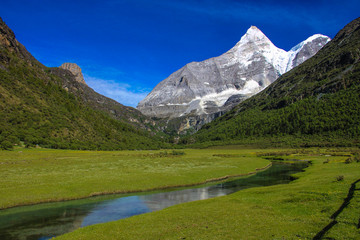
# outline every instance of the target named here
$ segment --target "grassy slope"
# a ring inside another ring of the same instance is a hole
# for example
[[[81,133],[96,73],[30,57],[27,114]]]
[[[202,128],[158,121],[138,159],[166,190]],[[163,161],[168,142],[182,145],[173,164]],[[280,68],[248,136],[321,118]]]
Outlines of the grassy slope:
[[[260,141],[273,138],[277,141],[281,141],[284,136],[293,143],[317,145],[317,146],[336,145],[340,146],[359,145],[360,126],[360,93],[359,89],[360,77],[360,55],[359,51],[360,41],[360,17],[349,24],[337,34],[335,38],[320,50],[316,55],[297,67],[282,76],[263,91],[249,99],[241,103],[229,113],[204,126],[193,136],[182,141],[189,142],[233,141],[251,142],[255,138],[261,138]],[[288,144],[288,141],[282,141]]]
[[[86,88],[79,87],[79,94],[72,93],[63,88],[66,81],[53,73],[54,69],[47,68],[37,61],[16,39],[14,34],[0,18],[0,140],[0,149],[7,149],[22,142],[26,145],[33,146],[38,145],[49,148],[76,149],[118,150],[125,149],[158,149],[165,146],[161,139],[152,137],[150,133],[142,129],[138,129],[126,122],[116,120],[104,111],[100,111],[93,102],[105,102],[106,98],[95,93],[89,94],[95,98],[88,102],[82,97],[80,92]],[[118,115],[127,115],[127,107],[122,108],[114,108]],[[68,82],[74,81],[73,76],[68,78]],[[140,120],[134,115],[134,121]]]
[[[55,239],[311,239],[331,221],[330,217],[341,205],[348,192],[351,183],[360,178],[360,163],[343,164],[345,156],[332,157],[313,155],[307,156],[289,156],[289,158],[299,158],[313,160],[313,165],[306,172],[299,174],[300,178],[290,184],[244,190],[237,193],[222,197],[206,200],[177,205],[158,212],[136,216],[123,220],[86,227]],[[338,223],[324,236],[334,239],[359,239],[359,230],[356,226],[360,216],[360,192],[355,190],[355,195],[351,202],[337,218]],[[336,177],[340,175],[344,176],[344,181],[336,181]],[[326,164],[322,162],[327,159],[331,162]],[[357,183],[358,190],[360,183]]]
[[[24,142],[28,145],[34,145],[38,144],[46,147],[57,148],[90,149],[101,149],[105,150],[120,149],[150,149],[159,148],[160,143],[159,139],[151,138],[147,132],[138,129],[124,122],[118,121],[113,119],[109,116],[102,112],[94,110],[87,106],[78,98],[62,89],[59,78],[46,72],[46,68],[39,66],[27,66],[20,58],[13,54],[8,54],[10,57],[9,70],[0,69],[0,117],[2,120],[0,123],[0,150],[2,142],[19,143],[19,140]]]
[[[221,150],[182,150],[177,153],[184,151],[185,155],[172,155],[172,150],[168,150],[168,155],[164,155],[165,151],[121,151],[115,152],[36,149],[21,149],[14,151],[0,151],[0,209],[13,206],[66,199],[75,199],[101,193],[124,192],[146,190],[171,186],[192,184],[206,181],[207,179],[218,178],[223,176],[247,173],[268,165],[268,161],[257,157],[249,150],[244,151],[232,150],[227,151],[227,157],[213,156],[224,152]]]

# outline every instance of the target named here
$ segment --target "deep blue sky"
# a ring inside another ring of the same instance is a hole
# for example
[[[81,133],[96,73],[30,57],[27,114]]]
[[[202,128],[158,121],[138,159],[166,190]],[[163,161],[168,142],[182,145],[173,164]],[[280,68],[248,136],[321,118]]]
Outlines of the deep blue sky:
[[[90,0],[46,0],[0,0],[0,15],[14,32],[18,40],[41,62],[47,66],[58,66],[65,62],[75,62],[81,67],[87,83],[97,91],[127,105],[134,106],[163,79],[189,62],[202,60],[220,55],[235,45],[250,26],[255,24],[277,47],[287,50],[315,33],[320,33],[333,38],[338,31],[348,23],[360,15],[360,0],[326,0],[279,1],[265,0],[258,1],[226,0],[105,0],[100,1]]]

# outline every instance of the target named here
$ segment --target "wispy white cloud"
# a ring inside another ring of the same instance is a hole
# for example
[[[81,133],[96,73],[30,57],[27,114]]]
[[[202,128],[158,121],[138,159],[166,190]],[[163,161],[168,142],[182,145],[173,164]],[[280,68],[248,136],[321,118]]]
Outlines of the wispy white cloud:
[[[139,102],[146,97],[149,92],[143,91],[145,90],[133,89],[129,84],[113,81],[115,80],[109,80],[93,77],[86,75],[84,75],[85,80],[88,85],[97,92],[105,96],[115,100],[120,103],[124,105],[129,106],[136,107]]]

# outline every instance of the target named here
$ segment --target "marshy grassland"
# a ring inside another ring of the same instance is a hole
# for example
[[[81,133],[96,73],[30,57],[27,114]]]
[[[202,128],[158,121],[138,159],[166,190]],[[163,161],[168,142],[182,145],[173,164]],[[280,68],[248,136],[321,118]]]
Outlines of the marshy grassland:
[[[238,146],[223,146],[206,149],[163,150],[151,151],[116,151],[112,152],[35,149],[20,149],[0,152],[0,207],[5,208],[42,202],[81,198],[103,193],[126,192],[165,188],[171,186],[189,185],[224,176],[245,174],[267,166],[271,159],[296,160],[309,160],[312,164],[304,172],[296,174],[297,179],[289,184],[261,187],[244,190],[226,196],[205,200],[181,204],[158,211],[103,224],[92,225],[58,237],[55,239],[312,239],[316,236],[333,239],[360,239],[360,180],[359,149],[245,149]]]
[[[360,163],[352,156],[348,161],[350,152],[345,152],[341,150],[332,150],[319,149],[312,151],[306,151],[302,153],[297,150],[276,150],[283,159],[296,159],[309,160],[313,163],[305,171],[296,175],[297,179],[289,184],[255,188],[240,191],[230,195],[216,198],[177,205],[160,211],[141,215],[118,221],[85,227],[55,239],[317,239],[313,237],[332,239],[359,239],[360,235],[359,225],[360,213],[360,181]],[[258,155],[278,155],[270,150]],[[355,186],[351,194],[351,185]]]
[[[192,149],[180,150],[134,151],[82,151],[39,149],[18,149],[13,151],[0,151],[0,209],[16,206],[81,198],[109,193],[121,193],[161,189],[176,186],[182,186],[202,183],[208,180],[234,175],[245,174],[268,165],[269,161],[255,155],[252,150],[227,150],[225,156],[223,149],[212,149],[196,150]]]

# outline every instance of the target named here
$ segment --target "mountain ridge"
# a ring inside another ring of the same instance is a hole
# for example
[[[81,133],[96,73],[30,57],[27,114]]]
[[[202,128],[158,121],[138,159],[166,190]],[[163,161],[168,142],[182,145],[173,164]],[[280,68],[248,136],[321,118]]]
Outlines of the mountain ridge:
[[[78,97],[87,105],[92,108],[106,113],[113,118],[127,123],[136,127],[142,129],[149,131],[153,134],[161,133],[161,127],[157,125],[156,121],[144,115],[139,111],[132,107],[126,106],[112,99],[102,95],[98,93],[88,86],[85,81],[81,73],[80,79],[78,73],[81,72],[81,68],[75,63],[71,63],[68,67],[55,67],[49,68],[49,72],[57,76],[61,79],[61,84],[62,88]],[[76,69],[74,73],[68,68]],[[159,121],[158,125],[163,125]]]
[[[302,49],[309,44],[309,40],[316,41],[314,45],[309,48],[317,50],[328,42],[329,38],[323,35],[314,35],[316,39],[309,38],[302,42],[301,48],[294,50],[287,52],[278,48],[256,27],[252,25],[235,46],[222,55],[205,60],[201,62],[192,62],[187,64],[162,81],[138,104],[137,109],[147,116],[172,119],[187,116],[202,116],[207,117],[211,114],[221,115],[227,111],[233,106],[224,105],[231,96],[238,95],[237,101],[241,101],[260,91],[274,81],[289,68],[294,66],[303,62],[299,61],[289,63],[291,54],[292,59],[307,56],[308,59],[313,53],[312,51],[301,52]]]
[[[69,71],[59,68],[49,68],[44,66],[31,55],[22,44],[17,41],[15,35],[0,17],[0,120],[0,149],[9,149],[15,145],[36,146],[55,148],[80,149],[100,149],[104,150],[121,149],[154,149],[166,144],[158,137],[154,137],[146,130],[130,124],[125,118],[119,120],[113,115],[106,112],[111,110],[115,105],[119,116],[126,115],[126,111],[121,109],[126,107],[101,95],[96,93],[85,84],[76,81],[76,76]],[[103,107],[104,104],[98,103],[98,110],[94,104],[99,99],[109,102],[113,105]],[[132,107],[134,113],[142,114]]]
[[[343,146],[359,144],[360,126],[360,51],[360,18],[357,18],[340,30],[336,36],[310,59],[283,75],[263,91],[241,103],[225,115],[206,125],[193,136],[184,141],[196,142],[219,141],[253,141],[250,139],[267,139],[266,141],[276,140],[282,142],[289,138],[293,141],[299,141],[303,144],[308,146],[313,144],[317,146],[333,144]]]

